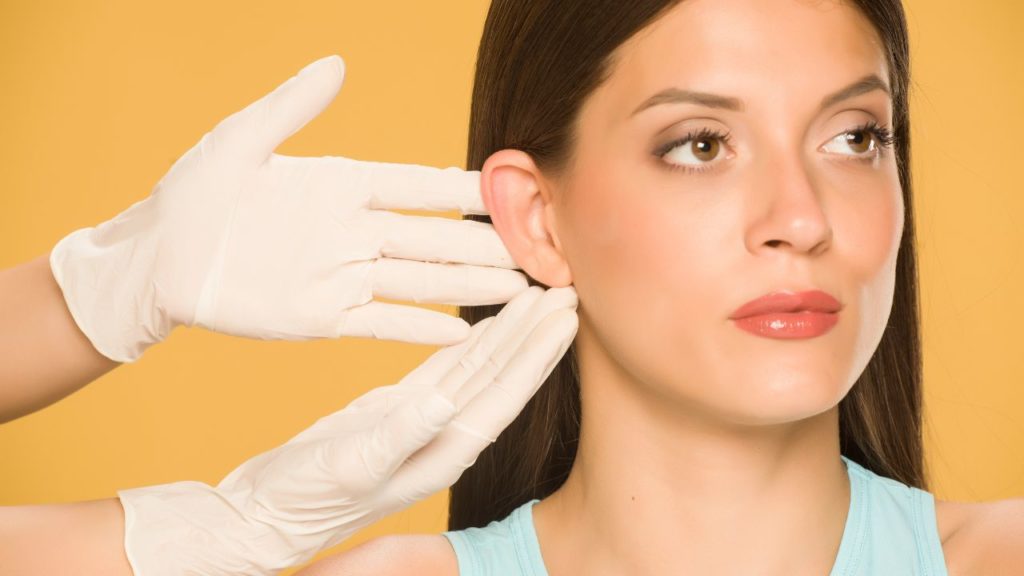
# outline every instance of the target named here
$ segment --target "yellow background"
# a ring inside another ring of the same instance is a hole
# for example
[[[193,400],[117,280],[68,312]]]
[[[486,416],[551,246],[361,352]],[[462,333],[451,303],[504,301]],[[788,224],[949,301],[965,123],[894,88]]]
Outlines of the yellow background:
[[[160,176],[217,121],[266,93],[312,60],[337,52],[347,61],[347,80],[334,104],[277,150],[290,155],[341,155],[368,160],[463,166],[475,51],[488,3],[484,0],[436,2],[262,1],[42,1],[0,4],[0,269],[46,253],[64,234],[108,219],[147,195]],[[1024,308],[1017,299],[1024,293],[1024,189],[1020,137],[1024,132],[1024,37],[1016,29],[1024,20],[1024,5],[1013,1],[914,0],[907,2],[913,53],[913,156],[919,229],[925,346],[926,447],[936,495],[942,499],[983,500],[1024,496],[1024,345]],[[118,488],[193,479],[214,484],[241,461],[276,445],[375,386],[394,383],[429,356],[434,347],[360,340],[297,343],[253,341],[180,328],[163,344],[149,349],[139,363],[123,366],[54,406],[0,427],[0,504],[68,501],[111,497]],[[444,531],[447,494],[438,494],[357,534],[341,550],[383,533]]]

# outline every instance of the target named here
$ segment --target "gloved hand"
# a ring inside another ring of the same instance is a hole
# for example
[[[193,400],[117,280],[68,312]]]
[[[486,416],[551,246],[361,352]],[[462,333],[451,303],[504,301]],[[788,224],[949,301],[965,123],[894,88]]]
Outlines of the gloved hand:
[[[379,519],[451,486],[522,410],[571,344],[578,326],[576,293],[572,287],[547,290],[534,286],[519,294],[496,316],[475,324],[467,341],[440,350],[396,384],[373,389],[338,412],[324,418],[283,445],[255,457],[239,466],[214,488],[200,482],[182,482],[118,492],[125,512],[125,550],[136,576],[270,574],[305,561]]]
[[[118,362],[134,362],[148,346],[161,341],[178,325],[198,325],[216,331],[253,338],[296,340],[358,336],[442,345],[463,341],[470,327],[458,317],[417,307],[373,302],[373,296],[417,302],[476,305],[506,302],[529,285],[491,225],[475,221],[403,215],[388,209],[457,210],[464,214],[487,214],[479,194],[479,172],[352,160],[344,157],[290,157],[272,153],[276,147],[322,111],[335,98],[345,76],[342,58],[331,56],[315,61],[263,98],[220,122],[173,165],[149,196],[106,223],[76,231],[61,240],[50,253],[51,269],[77,324],[100,353]]]

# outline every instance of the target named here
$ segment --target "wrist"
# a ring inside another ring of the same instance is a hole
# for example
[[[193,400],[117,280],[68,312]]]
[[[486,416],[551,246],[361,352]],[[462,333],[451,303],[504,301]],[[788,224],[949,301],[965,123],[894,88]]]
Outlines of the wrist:
[[[156,256],[156,232],[148,204],[146,200],[135,204],[112,220],[93,228],[83,228],[64,237],[53,248],[48,259],[53,277],[60,289],[74,322],[99,353],[116,362],[129,363],[138,359],[146,348],[166,338],[173,326],[156,301],[156,294],[151,280]]]
[[[253,520],[238,506],[215,488],[201,482],[184,481],[163,485],[118,491],[125,515],[125,552],[136,576],[168,576],[184,574],[225,575],[272,575],[305,559],[292,552],[286,536],[267,524]]]
[[[185,481],[170,484],[118,491],[125,514],[125,552],[136,576],[168,576],[186,574],[226,575],[230,574],[261,575],[273,574],[287,566],[269,565],[263,557],[267,552],[253,545],[266,542],[271,535],[265,527],[251,524],[245,516],[213,487],[199,482]]]

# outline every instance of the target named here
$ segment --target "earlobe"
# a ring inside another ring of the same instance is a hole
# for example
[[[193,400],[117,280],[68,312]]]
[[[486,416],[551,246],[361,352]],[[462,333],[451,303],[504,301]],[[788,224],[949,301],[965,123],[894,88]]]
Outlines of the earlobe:
[[[542,187],[546,185],[539,170],[529,155],[520,150],[506,149],[494,153],[487,159],[481,171],[481,192],[483,201],[496,231],[515,261],[529,276],[550,287],[564,287],[572,284],[572,276],[562,252],[554,220],[554,211],[550,203],[551,193],[542,193]]]

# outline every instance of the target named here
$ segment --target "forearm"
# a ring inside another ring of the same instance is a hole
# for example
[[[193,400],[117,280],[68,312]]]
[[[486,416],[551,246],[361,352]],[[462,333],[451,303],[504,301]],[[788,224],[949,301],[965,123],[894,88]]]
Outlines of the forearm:
[[[132,576],[132,571],[124,552],[124,514],[117,498],[77,503],[6,507],[0,507],[0,570],[5,574],[95,574]]]
[[[78,327],[68,309],[61,291],[50,270],[47,254],[27,263],[0,272],[0,423],[10,420],[39,409],[64,397],[119,365],[98,352]]]

